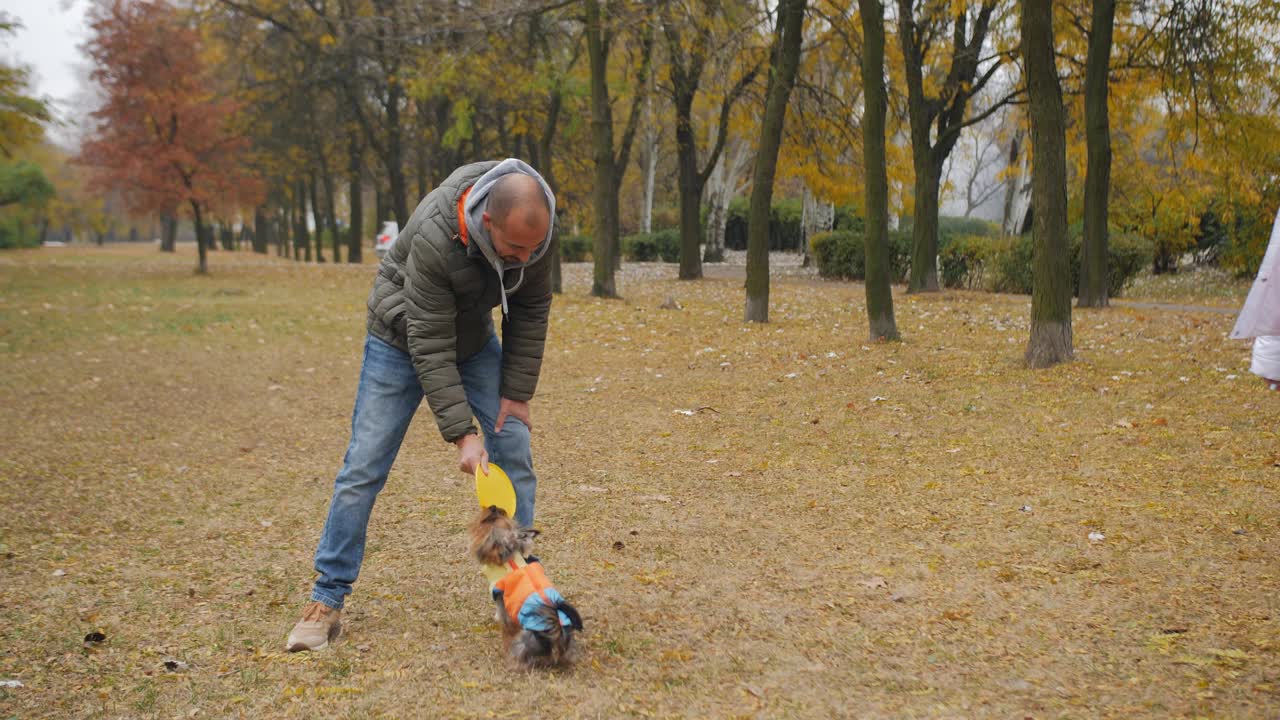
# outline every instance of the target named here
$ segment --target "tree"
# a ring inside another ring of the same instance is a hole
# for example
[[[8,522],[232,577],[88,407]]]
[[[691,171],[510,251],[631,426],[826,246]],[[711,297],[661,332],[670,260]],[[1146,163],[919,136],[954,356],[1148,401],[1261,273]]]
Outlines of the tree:
[[[751,62],[721,100],[713,143],[703,166],[699,168],[697,133],[693,121],[693,108],[707,63],[716,51],[728,57],[730,67],[735,56],[734,45],[725,35],[741,36],[738,13],[728,13],[720,2],[698,3],[700,14],[684,2],[663,4],[662,25],[667,41],[670,89],[676,116],[675,130],[677,155],[681,242],[679,279],[697,279],[702,277],[700,249],[701,239],[701,200],[707,182],[716,165],[728,139],[730,117],[733,106],[753,81],[760,68],[760,62]],[[692,38],[683,33],[688,27],[692,29]],[[722,24],[729,24],[716,32],[718,24]]]
[[[968,142],[960,143],[948,159],[942,179],[942,190],[945,194],[948,188],[960,195],[964,205],[963,217],[968,217],[1006,190],[1006,180],[999,171],[1003,161],[1001,145],[1007,138],[1006,122],[985,122],[967,127]],[[956,182],[951,181],[959,161],[965,169]]]
[[[1072,293],[1067,236],[1066,149],[1064,108],[1055,60],[1052,0],[1022,0],[1022,50],[1028,87],[1032,142],[1033,270],[1033,284],[1030,335],[1025,354],[1027,366],[1042,368],[1072,359],[1071,297]]]
[[[94,169],[93,187],[120,190],[130,207],[138,211],[166,211],[186,204],[190,209],[195,223],[199,256],[198,273],[208,273],[205,216],[211,203],[254,205],[261,190],[257,181],[246,174],[240,156],[248,140],[232,130],[231,121],[240,104],[213,92],[204,66],[199,62],[199,38],[166,0],[113,0],[91,10],[92,35],[86,46],[94,65],[91,76],[101,87],[106,100],[92,116],[97,124],[90,139],[82,146],[81,161]]]
[[[738,196],[746,188],[747,172],[751,164],[751,146],[746,139],[734,136],[730,139],[708,179],[707,188],[707,201],[708,209],[705,235],[706,239],[705,262],[720,262],[724,259],[725,237],[729,206],[733,198]]]
[[[43,136],[45,124],[51,122],[52,116],[46,101],[28,96],[29,68],[0,62],[0,154],[11,158],[16,150],[37,141]],[[15,32],[22,25],[4,13],[0,11],[0,36]]]
[[[1108,216],[1111,161],[1110,128],[1108,109],[1109,71],[1116,0],[1093,0],[1085,80],[1085,115],[1088,161],[1084,195],[1084,224],[1078,303],[1080,307],[1104,307],[1108,305]]]
[[[865,266],[865,288],[870,340],[894,340],[899,338],[893,308],[888,237],[888,189],[885,127],[887,108],[887,92],[884,81],[884,57],[885,49],[884,8],[881,0],[859,0],[863,39],[861,70],[864,88],[865,109],[862,120],[863,150],[865,175],[864,192],[865,231],[864,238]]]
[[[989,83],[1003,64],[1003,53],[997,53],[987,62],[982,53],[999,0],[983,0],[971,19],[967,2],[950,2],[942,0],[923,0],[923,18],[916,18],[917,0],[898,0],[898,19],[908,97],[908,112],[915,179],[913,246],[908,292],[937,291],[938,207],[941,172],[964,127],[980,121],[996,111],[1005,101],[995,102],[976,116],[966,117],[968,102]],[[949,30],[952,37],[949,68],[925,66],[934,41]],[[939,86],[936,95],[928,92],[932,85]],[[926,84],[926,68],[930,82]]]
[[[778,5],[764,114],[762,119],[748,214],[748,237],[745,318],[746,322],[768,322],[769,278],[768,249],[769,219],[775,174],[788,102],[799,64],[806,0],[781,0]]]
[[[603,15],[598,0],[586,0],[585,30],[590,71],[592,148],[595,168],[595,185],[593,189],[596,228],[593,258],[594,264],[592,296],[611,298],[618,297],[614,276],[619,248],[619,218],[618,193],[644,101],[647,75],[650,70],[652,46],[652,25],[646,18],[640,25],[638,76],[630,113],[616,157],[614,147],[613,119],[607,77],[607,67],[614,30]]]
[[[15,204],[26,206],[42,206],[55,196],[55,189],[41,168],[37,165],[26,161],[12,164],[0,164],[0,208]]]

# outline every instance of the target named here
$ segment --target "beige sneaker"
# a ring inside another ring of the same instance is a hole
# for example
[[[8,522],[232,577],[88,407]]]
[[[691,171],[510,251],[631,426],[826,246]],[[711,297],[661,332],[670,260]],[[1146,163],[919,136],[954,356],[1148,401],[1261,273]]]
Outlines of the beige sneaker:
[[[302,619],[294,626],[287,639],[287,651],[293,652],[324,649],[331,642],[337,639],[341,631],[341,610],[331,608],[318,601],[313,601],[306,606]]]

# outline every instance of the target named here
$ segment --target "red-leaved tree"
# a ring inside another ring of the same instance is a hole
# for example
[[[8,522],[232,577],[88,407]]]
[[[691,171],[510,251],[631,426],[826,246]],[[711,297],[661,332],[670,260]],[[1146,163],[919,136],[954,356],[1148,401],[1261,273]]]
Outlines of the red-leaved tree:
[[[180,208],[189,208],[195,225],[199,257],[198,273],[208,273],[205,215],[210,207],[246,207],[259,203],[263,185],[249,173],[241,155],[250,141],[235,130],[232,122],[240,106],[236,99],[219,94],[200,57],[200,38],[167,0],[100,0],[90,12],[92,34],[85,48],[94,65],[91,76],[103,90],[104,104],[92,114],[95,123],[89,140],[81,147],[81,161],[92,168],[92,186],[120,192],[135,212],[173,213]]]

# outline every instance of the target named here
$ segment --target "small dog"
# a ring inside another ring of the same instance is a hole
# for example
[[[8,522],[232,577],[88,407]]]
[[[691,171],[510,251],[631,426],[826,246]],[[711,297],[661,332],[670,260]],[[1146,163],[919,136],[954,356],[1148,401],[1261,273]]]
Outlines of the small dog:
[[[470,525],[471,553],[484,567],[485,574],[492,584],[492,595],[497,607],[496,616],[502,627],[505,648],[515,662],[523,668],[544,668],[566,666],[575,660],[577,648],[572,635],[584,628],[580,615],[550,584],[538,559],[529,554],[538,531],[519,528],[503,509],[492,506],[482,510]]]

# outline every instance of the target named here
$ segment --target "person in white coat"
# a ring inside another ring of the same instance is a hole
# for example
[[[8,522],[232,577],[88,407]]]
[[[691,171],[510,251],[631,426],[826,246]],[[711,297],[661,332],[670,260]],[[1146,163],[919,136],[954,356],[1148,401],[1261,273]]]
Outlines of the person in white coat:
[[[1264,379],[1272,390],[1280,390],[1280,212],[1278,212],[1269,243],[1257,276],[1230,336],[1234,339],[1255,338],[1250,371]]]

